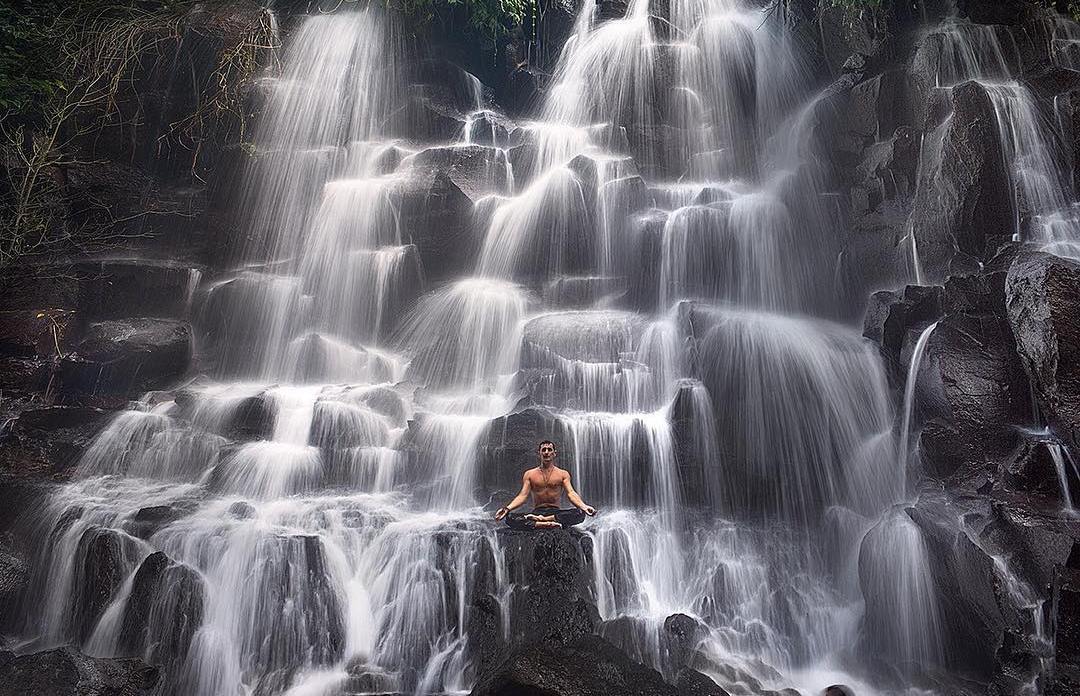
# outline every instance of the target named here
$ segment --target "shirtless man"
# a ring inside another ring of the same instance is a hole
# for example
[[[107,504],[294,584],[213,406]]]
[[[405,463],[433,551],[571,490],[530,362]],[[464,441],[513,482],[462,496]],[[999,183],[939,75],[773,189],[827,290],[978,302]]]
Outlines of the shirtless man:
[[[555,465],[556,449],[552,441],[542,441],[538,448],[540,465],[525,472],[520,492],[508,505],[499,509],[494,516],[497,521],[506,518],[507,525],[515,529],[554,528],[576,525],[583,521],[586,515],[591,516],[596,514],[595,508],[586,504],[572,487],[570,473]],[[525,503],[531,494],[534,507],[529,514],[510,513]],[[568,499],[575,509],[559,509],[564,490]]]

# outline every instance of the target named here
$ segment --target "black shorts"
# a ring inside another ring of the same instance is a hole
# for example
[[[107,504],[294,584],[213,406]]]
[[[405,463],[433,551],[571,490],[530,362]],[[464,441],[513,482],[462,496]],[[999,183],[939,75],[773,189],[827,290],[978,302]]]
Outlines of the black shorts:
[[[535,529],[534,520],[525,519],[529,515],[554,516],[556,521],[564,527],[568,527],[579,524],[586,518],[585,512],[577,508],[563,509],[552,507],[534,508],[531,512],[519,513],[509,513],[505,518],[507,525],[513,529]]]

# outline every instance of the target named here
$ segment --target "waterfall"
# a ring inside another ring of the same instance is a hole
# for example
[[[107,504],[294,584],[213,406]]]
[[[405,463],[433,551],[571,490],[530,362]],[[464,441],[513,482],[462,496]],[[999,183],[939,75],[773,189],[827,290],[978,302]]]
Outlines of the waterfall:
[[[905,471],[908,463],[911,431],[914,412],[914,403],[919,374],[924,354],[931,334],[936,327],[938,322],[934,322],[925,328],[920,334],[913,349],[905,384],[901,427],[900,431],[897,464],[898,470]]]
[[[923,41],[932,41],[940,49],[934,74],[937,87],[948,89],[968,81],[978,82],[990,97],[1007,171],[1011,180],[1014,239],[1037,242],[1048,252],[1072,258],[1076,258],[1080,236],[1080,220],[1071,202],[1075,199],[1072,177],[1059,129],[1040,107],[1030,89],[1020,82],[1022,52],[1008,28],[950,20],[932,32]],[[920,154],[920,173],[925,161],[941,155]]]
[[[287,37],[281,72],[259,81],[265,103],[237,207],[239,225],[227,269],[194,278],[201,374],[118,415],[85,452],[75,480],[59,488],[39,514],[42,545],[36,588],[22,616],[22,647],[73,643],[100,655],[168,655],[160,694],[460,693],[475,684],[484,632],[509,642],[515,618],[504,531],[490,519],[496,477],[519,481],[538,439],[553,438],[578,491],[601,512],[581,527],[592,543],[591,580],[604,635],[661,671],[669,670],[659,638],[666,616],[685,612],[704,626],[695,665],[737,694],[742,683],[817,692],[836,677],[860,685],[863,608],[857,548],[873,528],[884,547],[867,551],[867,591],[881,592],[894,620],[870,628],[914,672],[931,664],[936,633],[922,539],[893,509],[905,496],[889,392],[880,357],[853,327],[837,324],[835,194],[816,153],[812,120],[825,96],[812,93],[787,29],[767,8],[739,0],[672,0],[666,10],[633,0],[624,16],[599,21],[594,2],[584,2],[534,121],[513,125],[490,103],[476,78],[450,65],[436,86],[420,80],[433,58],[406,41],[393,13],[374,5],[305,17]],[[178,631],[126,643],[124,627],[150,614]],[[914,384],[929,328],[913,354],[899,451],[906,452]],[[1045,142],[1019,132],[1012,151],[1021,165]],[[488,625],[474,619],[480,603],[491,608]]]

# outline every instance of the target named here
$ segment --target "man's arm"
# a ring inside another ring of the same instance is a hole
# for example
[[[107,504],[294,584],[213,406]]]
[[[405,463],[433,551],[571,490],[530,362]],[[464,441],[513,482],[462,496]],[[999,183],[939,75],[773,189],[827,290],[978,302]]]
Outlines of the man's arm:
[[[522,486],[516,497],[507,505],[496,512],[495,519],[500,520],[504,517],[512,510],[524,504],[530,495],[531,487],[530,479],[527,471],[523,476]]]
[[[572,486],[570,474],[567,474],[563,481],[563,485],[569,500],[573,505],[591,516],[595,515],[596,511],[593,507],[586,504],[581,498]]]

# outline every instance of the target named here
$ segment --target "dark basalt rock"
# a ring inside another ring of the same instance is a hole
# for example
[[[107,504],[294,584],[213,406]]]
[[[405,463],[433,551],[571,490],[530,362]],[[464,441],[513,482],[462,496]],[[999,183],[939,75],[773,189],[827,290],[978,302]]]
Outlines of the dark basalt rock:
[[[463,274],[473,267],[481,240],[477,237],[484,231],[477,230],[474,221],[473,200],[445,173],[433,170],[401,181],[390,193],[400,212],[399,224],[403,236],[417,247],[424,277],[430,281],[446,280]]]
[[[70,406],[53,406],[23,410],[0,431],[0,465],[8,474],[21,478],[50,478],[65,479],[70,475],[82,454],[101,430],[107,425],[113,413],[97,408]]]
[[[13,603],[27,585],[30,576],[28,563],[21,551],[4,540],[0,540],[0,622],[7,621]]]
[[[1067,452],[1060,449],[1055,452],[1050,448],[1061,448],[1061,444],[1047,436],[1024,434],[1018,449],[1008,460],[1003,468],[1002,475],[996,483],[1002,489],[1031,496],[1043,497],[1056,506],[1064,505],[1064,497],[1054,457],[1060,456],[1065,467],[1065,484],[1074,500],[1080,498],[1080,481],[1068,465]]]
[[[256,510],[251,504],[245,501],[237,501],[228,507],[228,513],[236,519],[250,519],[256,516]]]
[[[0,696],[24,696],[37,695],[62,696],[133,696],[150,693],[159,680],[158,670],[137,659],[91,658],[69,647],[18,656],[11,652],[0,652]]]
[[[509,147],[511,141],[509,133],[514,127],[513,123],[504,117],[502,117],[491,111],[486,111],[481,114],[474,116],[470,122],[466,124],[466,139],[471,143],[476,145],[503,148]]]
[[[596,630],[599,618],[592,594],[592,547],[590,538],[574,530],[520,531],[501,529],[499,533],[510,581],[515,585],[510,597],[511,617],[510,646],[515,647],[532,643],[567,644]]]
[[[921,532],[942,633],[940,643],[944,661],[953,672],[1005,684],[1021,673],[1032,674],[1023,665],[1040,651],[1029,639],[1035,629],[1024,601],[1017,601],[1013,587],[1044,588],[1050,585],[1055,568],[1066,563],[1075,542],[1052,521],[1043,521],[982,496],[923,490],[915,505],[904,510]],[[999,693],[1016,692],[1007,688]]]
[[[496,419],[490,425],[478,456],[479,485],[488,491],[501,490],[515,491],[520,488],[523,472],[536,465],[537,447],[541,441],[549,439],[556,442],[567,461],[573,461],[568,450],[572,448],[567,434],[552,413],[544,409],[530,407]]]
[[[1055,574],[1051,592],[1051,622],[1055,638],[1055,672],[1051,686],[1047,693],[1053,696],[1078,693],[1077,689],[1080,685],[1080,569],[1073,567],[1060,567]]]
[[[417,67],[417,76],[421,83],[425,94],[443,104],[451,106],[464,114],[480,108],[483,102],[483,87],[477,78],[461,67],[449,61],[438,58],[425,58]]]
[[[619,649],[597,636],[584,636],[568,644],[539,643],[515,653],[495,669],[481,676],[472,692],[472,696],[607,696],[615,694],[622,696],[674,696],[680,692],[664,681],[658,672],[632,661]]]
[[[1080,264],[1044,253],[1024,253],[1018,257],[1009,270],[1005,288],[1009,322],[1023,366],[1034,388],[1041,410],[1058,433],[1075,447],[1080,446],[1080,336]]]
[[[924,371],[920,373],[922,405],[935,427],[923,429],[922,438],[923,465],[926,472],[936,477],[947,477],[966,464],[980,465],[988,458],[1004,456],[1016,448],[1019,436],[1017,424],[1033,423],[1027,381],[1015,353],[1010,347],[1011,335],[1008,325],[996,318],[967,315],[949,315],[937,325],[927,344]]]
[[[74,352],[64,357],[62,371],[65,387],[74,391],[95,394],[139,394],[150,389],[166,387],[185,373],[191,360],[193,347],[191,327],[185,322],[162,319],[127,319],[106,321],[89,324],[85,335],[77,344]]]
[[[435,177],[443,175],[473,202],[487,195],[508,193],[509,164],[503,151],[483,145],[458,145],[427,148],[408,159],[409,168],[421,176]]]
[[[501,96],[501,102],[510,114],[514,116],[531,116],[541,105],[552,78],[551,74],[541,69],[529,66],[520,66],[513,71],[508,78],[506,88]]]
[[[180,318],[185,316],[189,309],[189,301],[198,277],[198,269],[169,261],[137,260],[109,260],[96,262],[91,261],[79,263],[75,268],[79,278],[80,294],[77,307],[84,316],[91,319],[112,319],[136,316],[147,317]]]
[[[884,290],[873,293],[867,306],[863,326],[863,336],[879,344],[894,377],[906,378],[906,366],[902,365],[901,356],[906,340],[910,333],[919,331],[942,316],[943,287],[937,286],[922,286],[908,285],[900,292]]]
[[[138,550],[136,540],[114,530],[92,527],[85,531],[79,541],[76,551],[76,569],[73,577],[70,616],[71,633],[79,643],[84,642],[91,634],[99,619],[111,602],[136,561]]]
[[[728,692],[715,683],[712,679],[698,671],[688,668],[683,668],[677,675],[675,682],[676,690],[679,696],[729,696]]]
[[[1014,233],[1014,212],[1011,205],[1013,198],[1009,174],[1005,166],[995,112],[986,89],[974,81],[954,87],[951,93],[953,111],[944,131],[937,171],[925,171],[915,196],[912,220],[920,261],[928,277],[934,280],[942,278],[959,252],[978,259],[987,258]]]
[[[125,523],[125,530],[133,536],[144,539],[148,539],[159,530],[188,515],[198,506],[192,501],[140,508],[131,519]]]
[[[158,551],[145,558],[135,575],[123,616],[118,648],[125,655],[145,657],[152,664],[167,665],[182,664],[187,654],[193,635],[202,622],[204,613],[204,594],[203,581],[197,572],[185,565],[175,563],[162,552]]]
[[[245,399],[240,406],[235,409],[226,429],[222,435],[230,439],[241,441],[247,441],[269,439],[272,433],[277,412],[273,399],[265,394],[260,394]]]
[[[845,685],[830,685],[823,691],[822,696],[855,696],[855,692],[850,688]]]
[[[260,540],[258,554],[267,560],[254,582],[250,596],[256,599],[248,608],[251,613],[249,619],[258,623],[257,636],[274,635],[277,639],[271,643],[260,642],[249,646],[252,663],[269,674],[307,662],[319,665],[329,665],[340,659],[345,640],[342,608],[331,582],[321,541],[318,537],[301,535],[269,537]]]
[[[450,142],[456,140],[462,132],[467,117],[451,99],[446,99],[445,90],[428,85],[415,85],[404,106],[390,115],[387,121],[391,135],[420,142]]]

